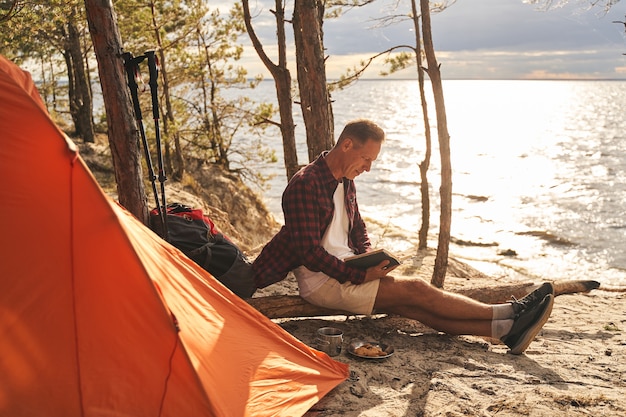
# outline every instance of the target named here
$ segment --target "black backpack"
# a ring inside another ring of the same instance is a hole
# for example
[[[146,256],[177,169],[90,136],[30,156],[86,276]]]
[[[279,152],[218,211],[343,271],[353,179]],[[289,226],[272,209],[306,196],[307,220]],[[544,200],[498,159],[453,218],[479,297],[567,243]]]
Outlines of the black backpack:
[[[256,290],[253,279],[252,264],[236,245],[227,237],[217,229],[211,219],[200,210],[178,203],[172,203],[167,205],[167,236],[163,236],[162,220],[156,207],[150,213],[150,227],[157,233],[207,271],[233,292],[242,298],[250,298]]]

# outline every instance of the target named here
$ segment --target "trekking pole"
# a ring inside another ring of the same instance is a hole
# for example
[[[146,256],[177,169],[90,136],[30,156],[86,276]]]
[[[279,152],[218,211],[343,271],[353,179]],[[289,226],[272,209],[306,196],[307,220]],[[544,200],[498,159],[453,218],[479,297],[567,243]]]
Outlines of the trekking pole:
[[[159,178],[161,189],[162,206],[163,210],[162,219],[164,227],[164,236],[165,240],[168,240],[167,220],[167,209],[165,191],[165,182],[167,179],[165,173],[161,145],[161,140],[159,124],[159,118],[158,83],[158,62],[154,51],[148,51],[144,53],[147,58],[150,77],[149,82],[152,99],[152,109],[155,127],[155,135],[156,141]]]
[[[131,94],[135,115],[138,125],[143,146],[148,170],[153,192],[155,197],[156,205],[162,224],[164,232],[166,227],[163,223],[163,216],[159,201],[157,188],[156,187],[156,178],[153,167],[143,123],[141,110],[138,97],[138,87],[137,80],[139,65],[146,57],[146,56],[133,57],[132,53],[128,52],[123,53],[124,64],[127,75],[127,81]]]

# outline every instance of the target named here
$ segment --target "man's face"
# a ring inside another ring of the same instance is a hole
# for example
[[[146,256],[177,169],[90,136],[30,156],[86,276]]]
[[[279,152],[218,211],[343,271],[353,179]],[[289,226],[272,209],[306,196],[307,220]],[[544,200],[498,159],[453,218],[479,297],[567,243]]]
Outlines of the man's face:
[[[372,164],[376,159],[381,149],[382,143],[371,140],[367,140],[364,145],[360,145],[357,141],[347,138],[347,149],[345,155],[344,177],[352,180],[365,171],[369,172]]]

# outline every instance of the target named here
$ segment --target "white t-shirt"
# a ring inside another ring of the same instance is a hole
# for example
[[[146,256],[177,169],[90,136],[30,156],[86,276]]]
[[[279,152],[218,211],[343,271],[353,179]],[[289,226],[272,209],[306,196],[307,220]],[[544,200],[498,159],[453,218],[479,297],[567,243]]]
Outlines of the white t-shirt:
[[[322,239],[322,246],[326,251],[340,259],[343,259],[354,254],[348,245],[348,236],[349,222],[345,206],[345,189],[343,183],[339,183],[333,195],[334,208],[333,217]],[[322,286],[330,277],[322,272],[315,272],[310,270],[303,265],[293,270],[299,286],[299,292],[302,297],[306,297]]]

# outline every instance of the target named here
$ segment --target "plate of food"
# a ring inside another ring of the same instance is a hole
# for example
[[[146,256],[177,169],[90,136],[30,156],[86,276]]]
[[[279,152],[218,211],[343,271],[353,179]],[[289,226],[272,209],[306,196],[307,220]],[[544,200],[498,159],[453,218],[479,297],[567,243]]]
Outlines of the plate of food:
[[[347,348],[348,353],[354,356],[365,359],[382,359],[390,357],[394,352],[394,347],[374,341],[358,340],[353,340]]]

